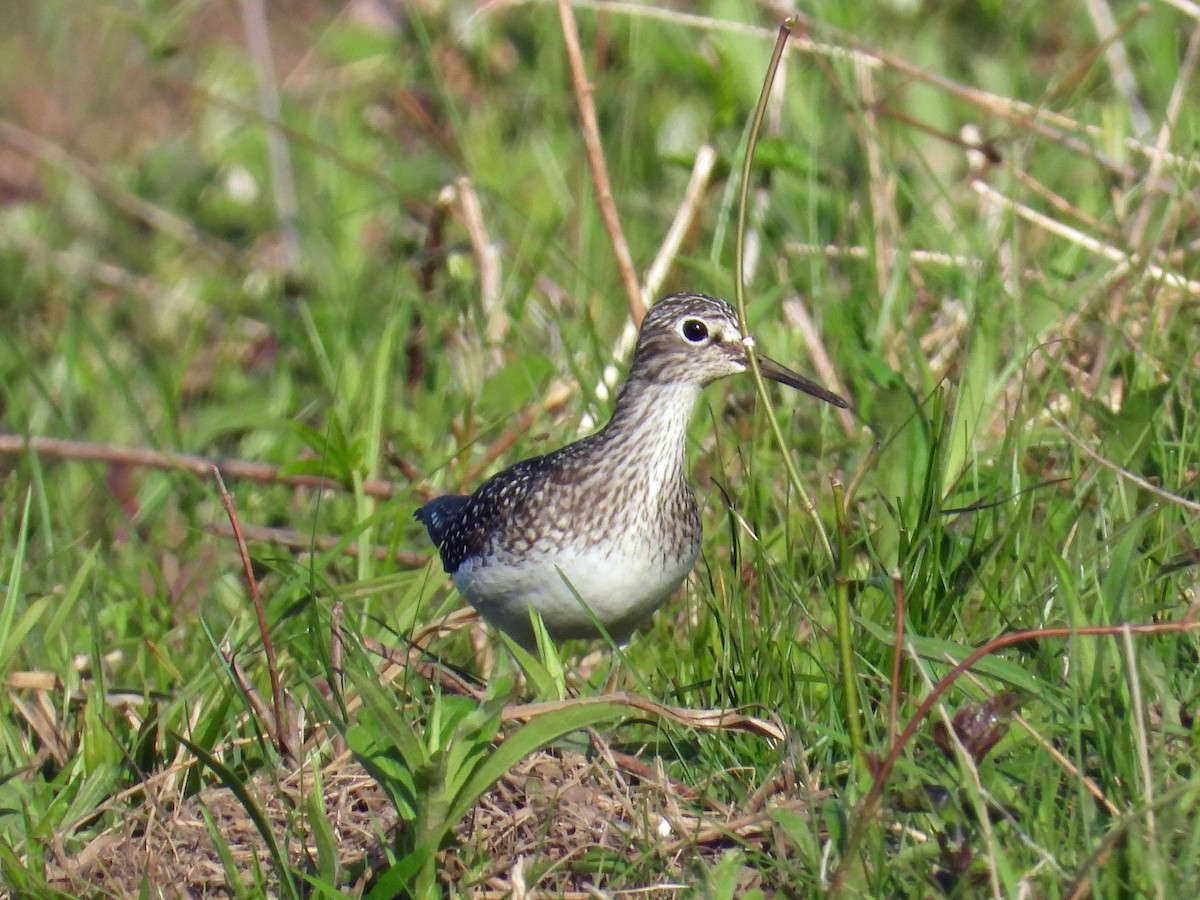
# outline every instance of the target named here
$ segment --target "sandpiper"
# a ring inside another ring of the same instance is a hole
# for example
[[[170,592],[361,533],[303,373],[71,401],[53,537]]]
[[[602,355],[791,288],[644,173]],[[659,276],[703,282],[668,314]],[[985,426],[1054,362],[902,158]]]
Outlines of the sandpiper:
[[[685,448],[687,425],[702,388],[718,379],[748,370],[748,355],[755,352],[761,375],[843,408],[846,400],[759,353],[740,330],[736,311],[725,301],[692,292],[667,296],[650,308],[642,322],[629,376],[619,392],[611,420],[598,432],[546,455],[523,460],[493,476],[469,496],[449,495],[436,498],[417,510],[414,517],[425,526],[459,592],[494,626],[528,649],[536,647],[530,611],[537,611],[554,641],[599,637],[604,632],[621,644],[664,603],[692,570],[701,544],[701,516],[687,478]]]

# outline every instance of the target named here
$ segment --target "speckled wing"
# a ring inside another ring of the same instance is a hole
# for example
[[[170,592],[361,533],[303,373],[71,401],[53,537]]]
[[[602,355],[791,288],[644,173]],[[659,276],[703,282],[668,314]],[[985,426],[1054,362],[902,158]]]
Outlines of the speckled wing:
[[[554,464],[552,454],[522,461],[495,475],[470,496],[448,495],[431,500],[414,513],[414,517],[424,525],[437,548],[447,574],[454,575],[465,560],[481,552],[495,533],[501,529],[505,521],[524,507],[530,495],[535,492],[539,480]]]

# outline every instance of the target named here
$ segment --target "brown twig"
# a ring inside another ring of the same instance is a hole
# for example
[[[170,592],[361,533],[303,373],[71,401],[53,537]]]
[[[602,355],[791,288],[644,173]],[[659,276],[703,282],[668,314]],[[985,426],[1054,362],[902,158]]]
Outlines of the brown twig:
[[[973,178],[970,185],[977,193],[1000,206],[1011,211],[1037,227],[1065,239],[1091,253],[1104,258],[1127,270],[1143,270],[1146,275],[1168,287],[1182,291],[1194,296],[1200,296],[1200,282],[1168,270],[1154,263],[1147,262],[1136,255],[1095,238],[1029,207],[995,189],[979,178]]]
[[[332,677],[331,686],[338,699],[345,698],[345,671],[344,667],[345,645],[343,628],[344,624],[344,603],[339,600],[333,604],[330,617],[331,640],[330,653],[330,670]]]
[[[732,837],[740,841],[748,841],[778,827],[772,814],[777,810],[788,810],[796,812],[810,812],[814,804],[830,796],[828,790],[813,798],[791,798],[780,801],[763,810],[754,812],[726,822],[713,821],[703,818],[697,820],[697,828],[692,834],[684,836],[666,845],[660,852],[669,855],[700,846],[728,840]]]
[[[435,277],[444,260],[446,254],[445,241],[445,226],[451,210],[457,198],[457,189],[450,184],[441,188],[429,213],[426,225],[425,237],[417,263],[418,283],[421,290],[426,294],[431,293],[435,285]]]
[[[281,748],[286,741],[278,732],[278,725],[273,721],[273,717],[260,693],[251,681],[243,666],[238,662],[232,648],[228,644],[224,644],[219,651],[225,660],[236,683],[248,702],[253,713],[267,733],[268,738],[275,747]]]
[[[442,690],[482,701],[484,696],[483,690],[443,665],[430,659],[420,647],[411,646],[401,649],[391,648],[374,639],[358,635],[357,640],[367,652],[378,656],[387,661],[390,665],[378,674],[380,682],[391,681],[400,671],[410,669],[429,682],[438,684]],[[352,711],[361,706],[361,698],[356,695],[346,699],[347,710]],[[340,630],[341,640],[345,641],[345,632]]]
[[[832,259],[843,259],[859,261],[869,261],[871,252],[866,246],[858,245],[814,244],[799,242],[790,242],[784,245],[784,252],[789,255],[803,258],[816,256]],[[905,258],[907,262],[936,267],[956,268],[974,272],[982,270],[986,264],[980,258],[943,252],[918,249],[905,251]]]
[[[645,304],[650,305],[663,288],[670,270],[686,237],[693,228],[717,162],[717,152],[709,145],[702,145],[697,150],[691,175],[680,205],[655,258],[647,271],[642,288],[642,297]],[[632,318],[625,325],[610,354],[611,363],[605,368],[593,394],[602,399],[612,395],[620,376],[618,367],[626,360],[636,344],[638,329]],[[589,433],[597,424],[591,414],[585,414],[580,421],[579,433]]]
[[[569,0],[558,0],[558,9],[569,62],[588,163],[602,219],[609,236],[626,294],[632,319],[639,325],[645,313],[641,290],[628,245],[623,233],[613,197],[600,138],[592,91],[583,62],[578,27]]]
[[[608,754],[617,768],[624,773],[647,783],[657,782],[664,787],[664,792],[669,793],[695,803],[704,803],[711,809],[722,815],[728,816],[730,811],[728,806],[716,798],[668,775],[661,768],[661,757],[655,757],[656,766],[651,766],[638,756],[616,750],[609,747]]]
[[[290,734],[286,709],[283,702],[275,653],[261,596],[232,498],[225,485],[219,469],[213,465],[210,472],[215,481],[235,536],[242,561],[245,575],[257,619],[267,663],[271,687],[275,721],[275,745],[282,754],[288,755]]]
[[[480,287],[480,305],[483,316],[485,337],[492,346],[501,343],[507,333],[509,322],[501,303],[502,276],[499,250],[488,234],[478,194],[471,180],[464,176],[457,179],[456,184],[458,207],[479,269]]]
[[[1004,167],[1004,171],[1018,183],[1029,190],[1034,195],[1044,200],[1060,214],[1086,226],[1093,235],[1099,235],[1111,242],[1119,242],[1124,239],[1118,230],[1089,214],[1078,206],[1054,191],[1017,165],[1009,164]],[[1147,191],[1147,195],[1151,195],[1154,191]]]
[[[657,718],[661,718],[685,727],[701,730],[716,730],[749,734],[780,742],[786,739],[787,732],[777,714],[768,710],[770,719],[753,716],[736,709],[721,708],[697,709],[670,706],[640,695],[625,691],[619,691],[600,695],[563,700],[507,705],[501,712],[502,721],[525,722],[566,709],[597,705],[608,705],[624,707]]]
[[[26,452],[42,457],[101,462],[170,471],[179,470],[207,479],[215,467],[224,476],[263,483],[280,484],[324,490],[348,491],[348,487],[340,481],[326,476],[286,473],[283,467],[234,459],[217,460],[199,455],[61,439],[0,433],[0,455],[15,455]],[[363,483],[362,490],[365,495],[383,499],[390,499],[412,489],[409,485],[371,478]]]

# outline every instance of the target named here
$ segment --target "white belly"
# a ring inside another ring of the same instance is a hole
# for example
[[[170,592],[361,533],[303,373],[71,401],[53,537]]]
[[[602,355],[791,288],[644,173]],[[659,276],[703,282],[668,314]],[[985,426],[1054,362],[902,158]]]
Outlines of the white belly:
[[[485,565],[477,557],[463,563],[453,578],[459,591],[487,621],[529,647],[534,644],[528,609],[536,609],[555,640],[597,637],[600,633],[594,623],[599,620],[616,642],[622,642],[674,592],[694,566],[698,545],[680,559],[652,558],[619,546],[606,553],[596,550],[564,551],[535,560],[524,559],[519,566],[494,558]]]

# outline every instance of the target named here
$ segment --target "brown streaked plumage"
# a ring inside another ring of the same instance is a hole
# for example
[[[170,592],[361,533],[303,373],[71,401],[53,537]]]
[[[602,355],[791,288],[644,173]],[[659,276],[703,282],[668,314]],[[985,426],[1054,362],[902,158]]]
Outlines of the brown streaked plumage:
[[[463,595],[486,620],[528,648],[534,645],[529,609],[537,610],[554,640],[599,637],[598,621],[617,642],[624,642],[681,584],[694,564],[700,546],[702,521],[686,473],[685,444],[687,425],[700,390],[709,383],[746,370],[752,345],[740,332],[736,313],[727,302],[695,293],[670,295],[650,308],[643,322],[628,379],[619,392],[611,420],[600,431],[544,456],[523,460],[492,477],[470,496],[449,495],[432,500],[414,513],[438,548],[445,569]],[[761,374],[842,408],[847,401],[758,353]]]

